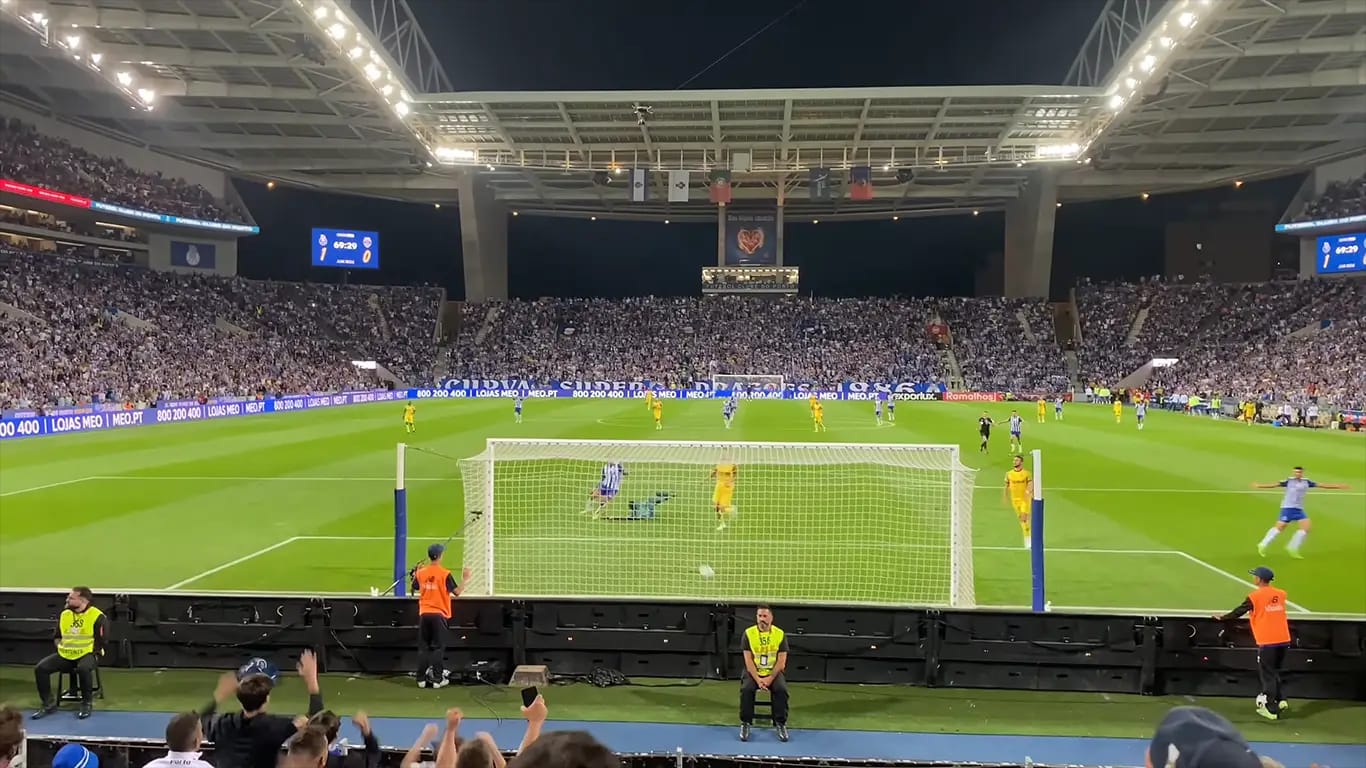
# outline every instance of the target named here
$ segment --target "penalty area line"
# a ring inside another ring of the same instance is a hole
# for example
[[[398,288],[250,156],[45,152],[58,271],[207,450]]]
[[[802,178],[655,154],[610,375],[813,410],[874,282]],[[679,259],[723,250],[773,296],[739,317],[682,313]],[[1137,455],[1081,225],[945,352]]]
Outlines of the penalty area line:
[[[101,479],[99,476],[87,476],[68,480],[51,483],[9,491],[0,492],[0,498],[11,497],[44,490],[54,488]]]
[[[298,536],[286,539],[200,573],[166,587],[166,591],[177,590],[187,585],[222,571],[236,566],[255,558],[298,541]]]
[[[1178,555],[1210,571],[1226,578],[1237,582],[1245,587],[1250,587],[1249,580],[1222,569],[1192,555],[1183,551],[1174,551],[1174,554]],[[1306,614],[1312,614],[1313,612],[1301,605],[1287,600],[1286,604],[1291,608]]]

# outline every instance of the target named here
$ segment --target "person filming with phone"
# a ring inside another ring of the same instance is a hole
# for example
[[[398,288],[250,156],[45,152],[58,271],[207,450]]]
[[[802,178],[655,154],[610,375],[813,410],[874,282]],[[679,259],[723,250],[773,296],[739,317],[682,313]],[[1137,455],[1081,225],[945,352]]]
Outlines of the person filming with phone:
[[[756,692],[761,688],[770,692],[772,721],[779,740],[785,743],[790,738],[786,725],[788,713],[788,691],[783,673],[788,659],[788,644],[783,631],[773,624],[773,613],[768,605],[760,605],[756,612],[756,624],[745,631],[742,647],[745,669],[741,684],[740,713],[741,724],[740,739],[748,742],[754,717]]]

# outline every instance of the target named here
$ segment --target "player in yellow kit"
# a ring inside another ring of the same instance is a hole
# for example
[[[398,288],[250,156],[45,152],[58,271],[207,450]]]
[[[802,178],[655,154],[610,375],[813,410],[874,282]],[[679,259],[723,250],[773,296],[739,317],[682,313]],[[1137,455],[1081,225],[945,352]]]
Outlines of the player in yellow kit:
[[[818,400],[817,396],[814,392],[810,394],[808,399],[809,407],[814,419],[815,412],[819,401]]]
[[[647,410],[653,410],[653,405],[656,399],[653,390],[647,389],[646,388],[644,397]]]
[[[823,406],[818,400],[812,404],[812,415],[815,432],[825,432],[826,428],[823,421]]]
[[[1005,494],[1019,521],[1023,534],[1024,548],[1029,549],[1031,545],[1031,504],[1033,492],[1032,487],[1032,474],[1023,467],[1023,456],[1016,455],[1013,460],[1013,468],[1006,473],[1005,480]]]
[[[415,405],[409,403],[405,405],[403,413],[403,420],[406,433],[415,433]]]
[[[1123,405],[1121,395],[1116,394],[1112,406],[1113,413],[1117,424],[1122,422]]]
[[[733,514],[733,499],[735,487],[738,476],[738,467],[732,463],[721,463],[716,466],[710,475],[715,482],[712,500],[718,521],[717,531],[725,530],[727,518]]]
[[[1047,404],[1045,398],[1041,397],[1037,400],[1036,406],[1037,423],[1044,423],[1046,419],[1046,408]]]
[[[656,430],[662,429],[662,401],[657,397],[652,400],[651,408]]]

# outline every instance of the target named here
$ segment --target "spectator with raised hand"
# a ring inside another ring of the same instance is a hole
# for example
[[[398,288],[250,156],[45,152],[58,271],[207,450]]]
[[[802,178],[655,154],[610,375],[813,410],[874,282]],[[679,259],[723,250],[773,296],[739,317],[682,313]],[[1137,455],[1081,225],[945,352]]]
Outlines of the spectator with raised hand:
[[[318,729],[325,735],[328,746],[326,764],[328,768],[342,768],[348,755],[348,749],[344,739],[340,739],[341,718],[330,710],[323,710],[312,715],[309,719],[308,727]],[[359,711],[352,718],[352,722],[360,731],[363,741],[363,752],[362,765],[368,768],[378,766],[380,758],[380,745],[373,733],[368,715],[365,711]]]
[[[415,768],[420,765],[423,752],[431,747],[439,732],[438,726],[434,724],[426,724],[418,738],[403,757],[400,762],[400,768]]]
[[[240,680],[230,672],[220,678],[213,700],[198,712],[204,724],[204,736],[215,744],[215,761],[218,768],[275,768],[280,749],[287,740],[307,724],[307,718],[271,714],[267,710],[276,681],[269,672],[257,671],[266,665],[252,664]],[[316,657],[311,650],[304,650],[300,655],[297,671],[309,694],[309,716],[323,710],[323,703],[319,685]],[[217,714],[218,705],[235,695],[241,707],[241,711]]]
[[[511,764],[512,768],[620,768],[620,761],[612,751],[585,731],[556,731],[543,736],[516,757]]]

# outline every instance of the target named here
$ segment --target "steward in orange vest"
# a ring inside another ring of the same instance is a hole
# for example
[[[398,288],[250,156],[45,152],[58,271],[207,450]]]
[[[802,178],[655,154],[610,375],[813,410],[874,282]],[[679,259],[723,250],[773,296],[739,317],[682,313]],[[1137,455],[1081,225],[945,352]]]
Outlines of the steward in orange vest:
[[[1261,683],[1261,692],[1256,700],[1258,714],[1270,720],[1278,720],[1281,712],[1289,706],[1282,694],[1281,670],[1291,639],[1287,613],[1287,592],[1271,585],[1274,578],[1274,571],[1262,565],[1249,572],[1254,578],[1255,588],[1239,606],[1229,613],[1215,616],[1216,619],[1227,620],[1249,615],[1249,622],[1258,650],[1258,670]]]
[[[451,573],[440,562],[446,548],[440,544],[432,544],[428,549],[428,564],[413,570],[411,588],[419,603],[419,644],[417,678],[419,687],[441,688],[449,684],[449,673],[444,667],[444,653],[452,610],[452,601],[462,590]],[[469,571],[465,570],[461,577],[469,579]]]

